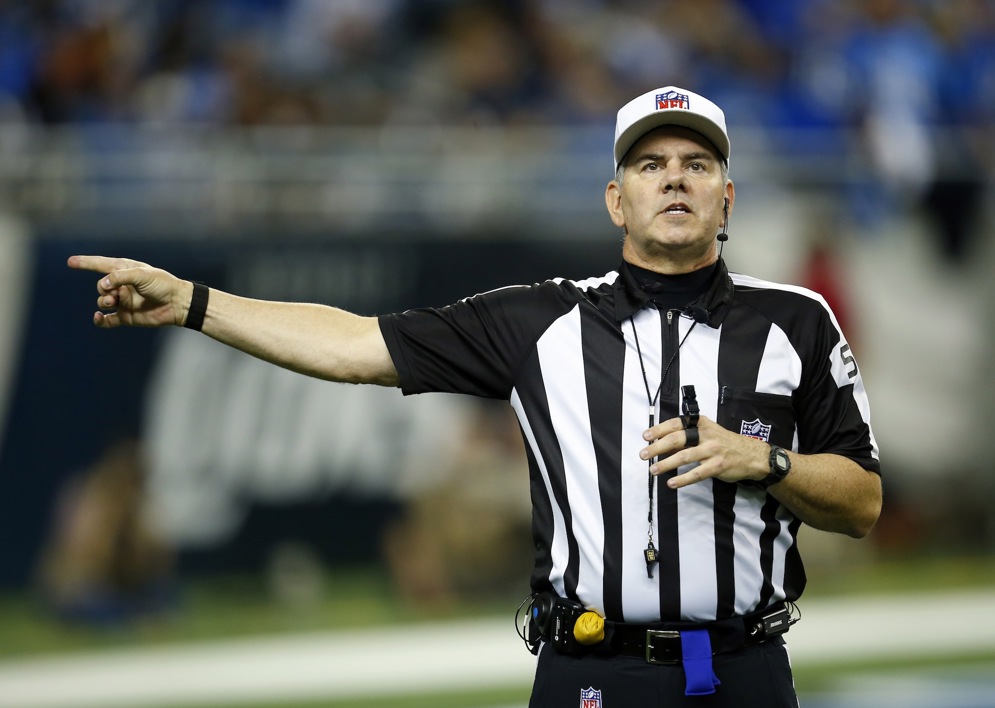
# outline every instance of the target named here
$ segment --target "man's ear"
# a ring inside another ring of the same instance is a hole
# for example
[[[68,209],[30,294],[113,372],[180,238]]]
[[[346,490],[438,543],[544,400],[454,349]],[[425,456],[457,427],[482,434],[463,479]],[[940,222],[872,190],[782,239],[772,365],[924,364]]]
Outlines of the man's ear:
[[[605,198],[606,206],[613,224],[620,228],[625,228],[625,221],[621,206],[621,188],[615,180],[611,180],[606,187],[605,194]]]

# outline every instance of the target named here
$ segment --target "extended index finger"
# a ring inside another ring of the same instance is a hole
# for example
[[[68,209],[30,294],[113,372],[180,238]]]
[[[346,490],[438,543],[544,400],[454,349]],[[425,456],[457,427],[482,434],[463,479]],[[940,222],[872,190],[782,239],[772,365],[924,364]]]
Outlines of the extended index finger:
[[[127,269],[141,265],[137,262],[129,259],[90,255],[74,255],[69,257],[67,262],[68,266],[75,269],[104,273],[110,273],[116,270]]]

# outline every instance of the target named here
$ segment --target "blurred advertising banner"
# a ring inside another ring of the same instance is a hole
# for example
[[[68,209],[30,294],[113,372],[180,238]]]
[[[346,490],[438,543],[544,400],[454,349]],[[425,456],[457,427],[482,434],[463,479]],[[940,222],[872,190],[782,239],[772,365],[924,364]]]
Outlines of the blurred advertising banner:
[[[466,407],[475,403],[446,396],[403,397],[398,390],[336,384],[310,379],[267,365],[188,330],[98,330],[92,326],[96,276],[67,269],[66,258],[75,253],[99,253],[136,258],[209,285],[251,297],[328,303],[363,314],[379,314],[421,306],[441,305],[492,288],[559,277],[579,278],[610,271],[620,259],[620,242],[607,234],[604,242],[531,239],[508,233],[480,234],[465,240],[407,235],[403,239],[375,236],[296,237],[277,234],[245,239],[209,238],[187,241],[100,239],[89,234],[45,236],[32,241],[23,262],[33,264],[23,276],[24,315],[18,349],[10,355],[8,413],[0,442],[0,539],[5,562],[0,565],[0,585],[22,585],[31,578],[39,549],[52,526],[60,490],[122,440],[138,440],[143,448],[148,502],[159,529],[178,549],[202,552],[228,543],[242,531],[250,508],[279,508],[280,523],[316,524],[316,535],[339,533],[323,526],[333,521],[324,500],[361,517],[366,504],[373,518],[434,478],[467,421]],[[337,543],[361,542],[362,533],[346,534]]]

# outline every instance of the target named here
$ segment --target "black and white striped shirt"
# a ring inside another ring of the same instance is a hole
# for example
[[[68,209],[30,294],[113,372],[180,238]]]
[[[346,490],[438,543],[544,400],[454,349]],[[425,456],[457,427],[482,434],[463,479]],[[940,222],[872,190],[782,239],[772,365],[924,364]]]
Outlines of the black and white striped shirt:
[[[531,587],[575,599],[611,620],[637,622],[664,620],[706,621],[744,614],[802,594],[806,578],[795,540],[801,522],[762,489],[710,479],[678,490],[656,483],[653,535],[661,563],[649,579],[643,553],[647,543],[648,485],[646,463],[638,457],[649,415],[644,367],[653,391],[673,357],[656,409],[658,422],[678,415],[680,386],[694,384],[701,412],[732,431],[756,436],[801,453],[835,453],[879,474],[878,451],[869,424],[869,409],[861,377],[842,332],[825,301],[813,291],[729,273],[721,261],[709,290],[700,300],[709,321],[700,323],[676,310],[660,309],[625,267],[586,281],[557,280],[490,291],[442,308],[414,310],[381,317],[380,324],[405,394],[444,391],[509,400],[519,418],[530,468],[536,555]]]

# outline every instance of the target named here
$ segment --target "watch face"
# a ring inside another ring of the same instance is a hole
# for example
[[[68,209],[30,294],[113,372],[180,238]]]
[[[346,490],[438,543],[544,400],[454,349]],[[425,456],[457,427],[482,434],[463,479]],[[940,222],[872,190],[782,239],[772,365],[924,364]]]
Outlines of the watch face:
[[[758,483],[765,489],[771,485],[779,482],[785,478],[791,469],[791,461],[786,451],[782,448],[772,445],[769,460],[770,474]]]

